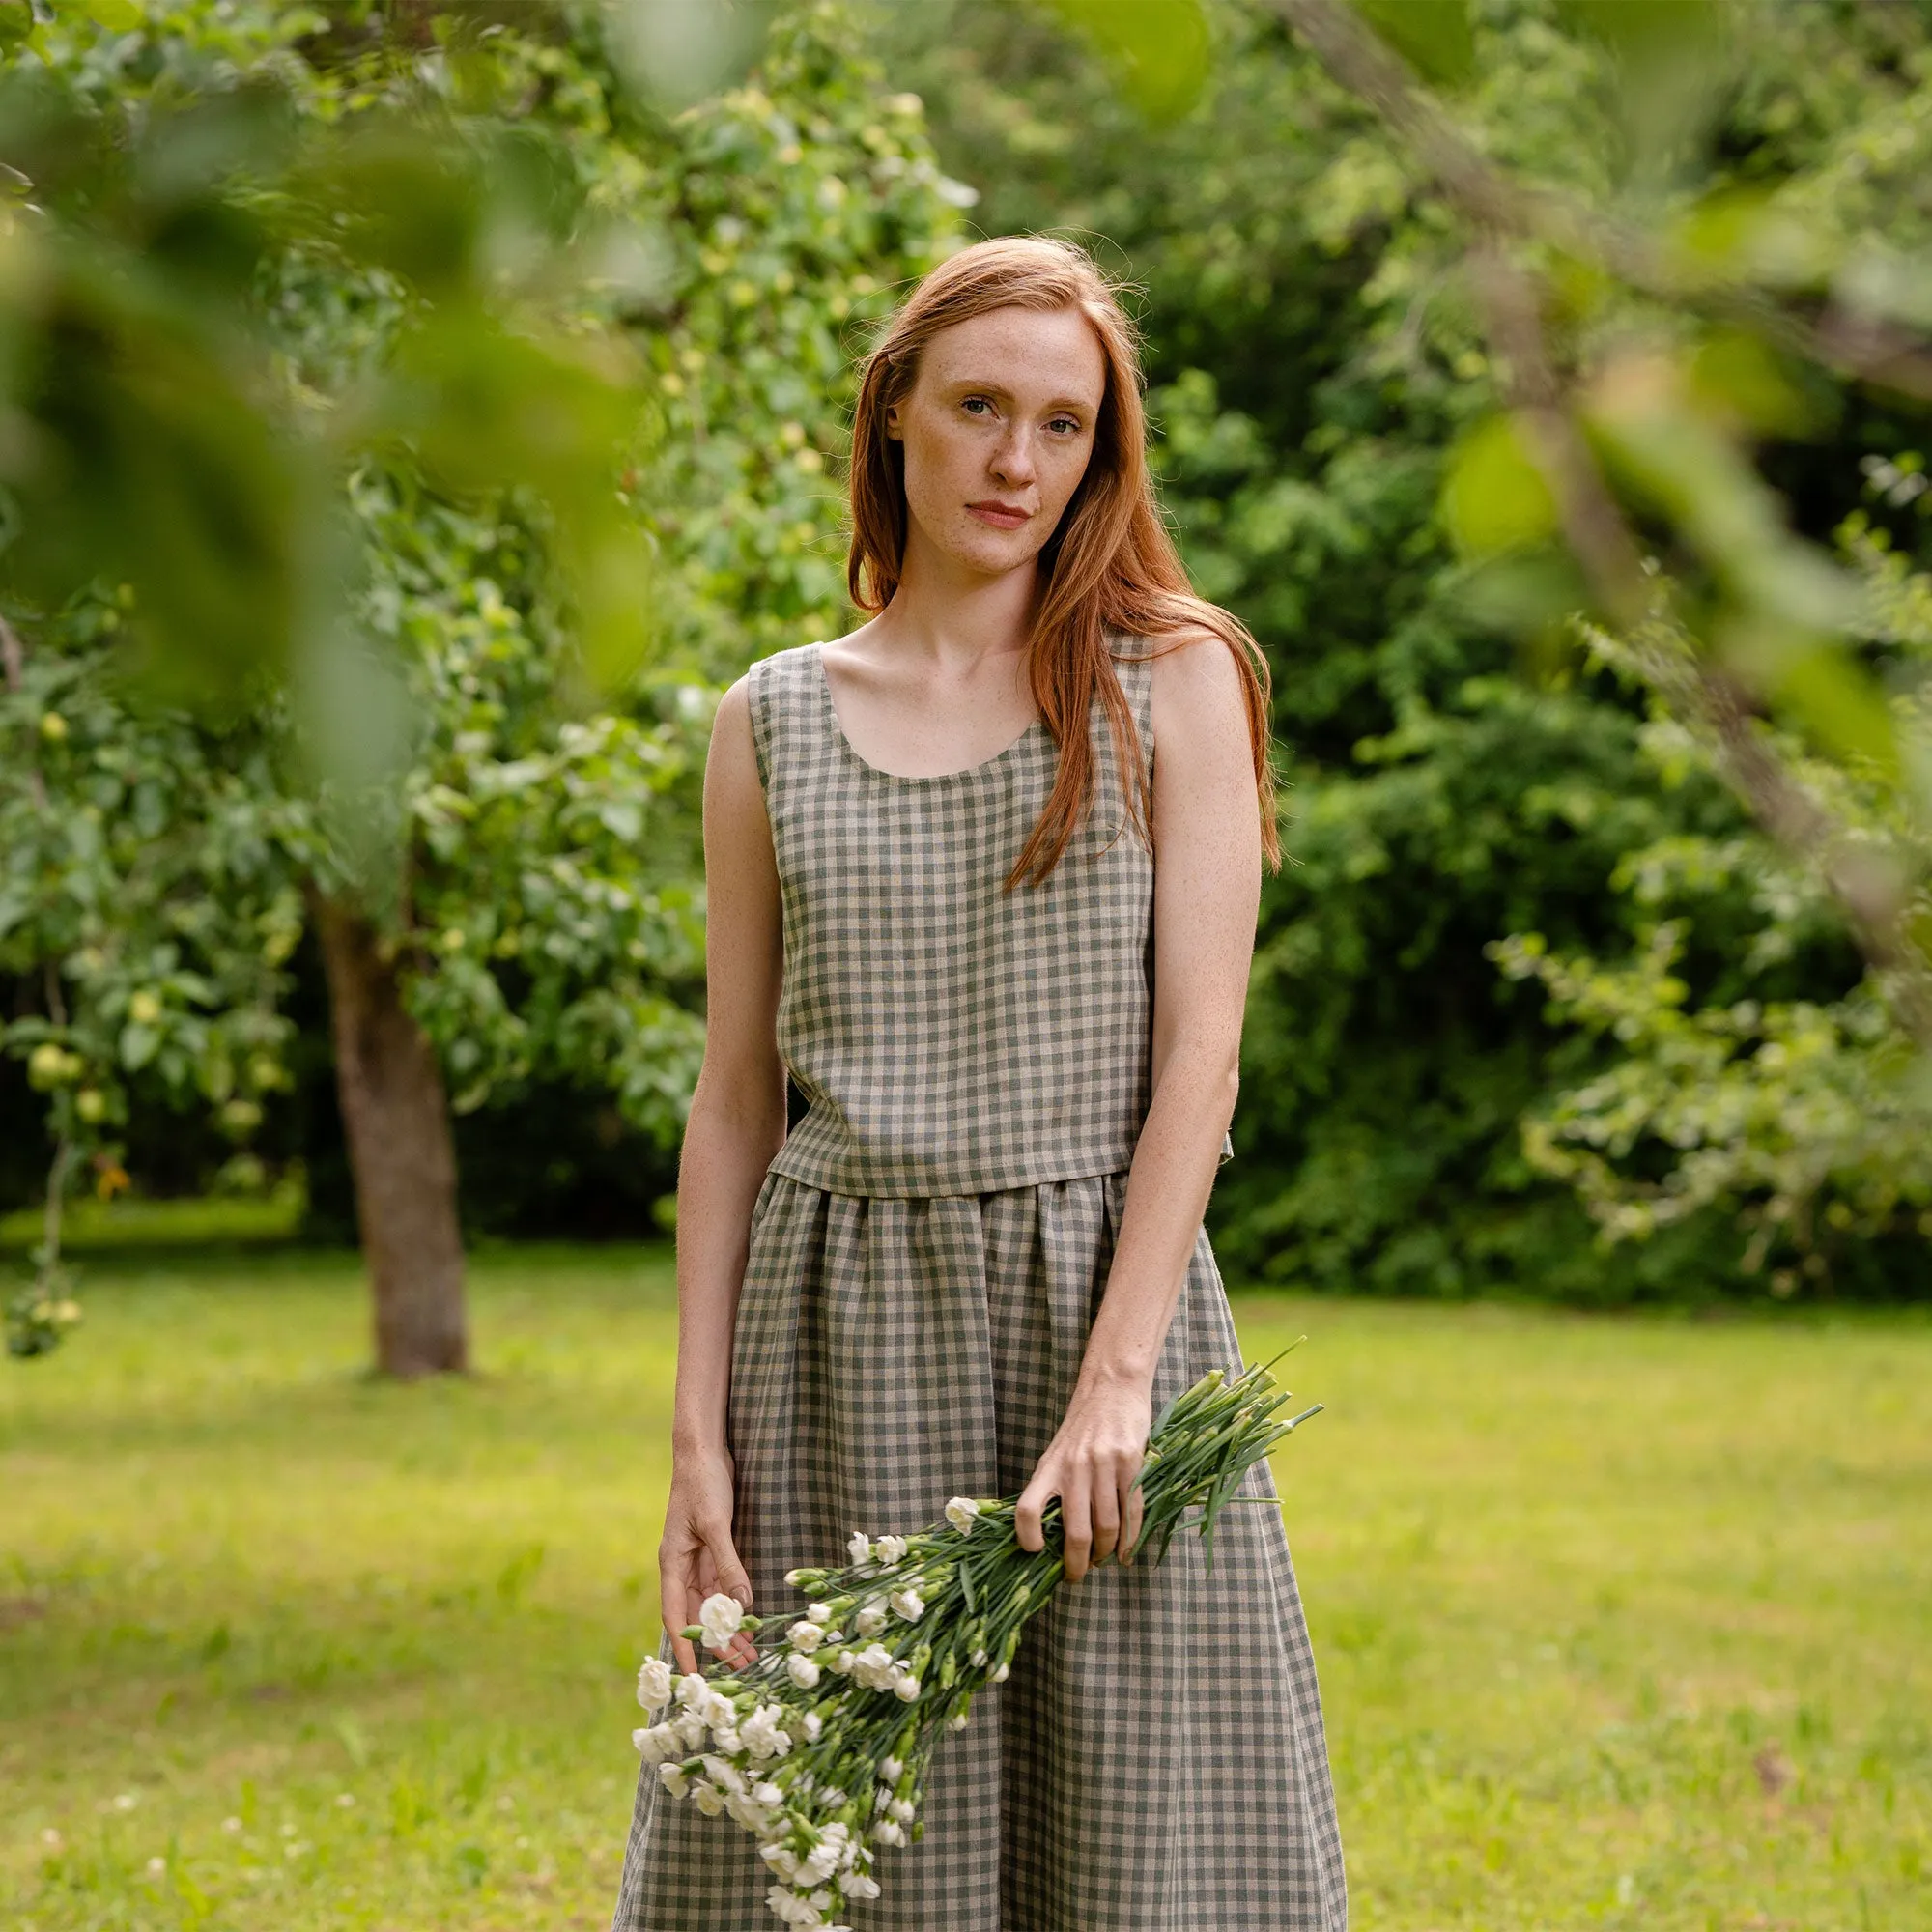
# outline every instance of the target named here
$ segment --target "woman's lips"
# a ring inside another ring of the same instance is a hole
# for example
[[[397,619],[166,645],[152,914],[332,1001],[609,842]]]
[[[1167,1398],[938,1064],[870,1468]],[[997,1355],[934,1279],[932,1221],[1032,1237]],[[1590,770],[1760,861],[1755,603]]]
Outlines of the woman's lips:
[[[1030,520],[1031,513],[988,501],[967,505],[969,513],[994,527],[1006,530],[1015,529]]]

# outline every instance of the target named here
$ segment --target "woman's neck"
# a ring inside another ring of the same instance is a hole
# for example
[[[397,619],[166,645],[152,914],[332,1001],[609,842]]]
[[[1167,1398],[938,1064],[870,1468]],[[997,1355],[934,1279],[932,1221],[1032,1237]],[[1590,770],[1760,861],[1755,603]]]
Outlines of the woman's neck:
[[[993,577],[969,569],[923,540],[916,526],[909,535],[900,581],[885,611],[867,627],[877,644],[937,663],[968,662],[1027,648],[1038,587],[1037,562]]]

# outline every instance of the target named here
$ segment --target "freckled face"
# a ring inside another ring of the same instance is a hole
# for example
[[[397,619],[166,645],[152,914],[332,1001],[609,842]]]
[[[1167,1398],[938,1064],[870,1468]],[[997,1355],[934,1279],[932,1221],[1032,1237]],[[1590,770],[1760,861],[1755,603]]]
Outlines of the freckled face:
[[[1041,312],[1008,306],[940,330],[924,347],[911,393],[888,412],[888,433],[903,443],[910,548],[923,541],[961,566],[999,576],[1033,561],[1052,534],[1088,468],[1105,387],[1105,361],[1093,328],[1077,310]]]

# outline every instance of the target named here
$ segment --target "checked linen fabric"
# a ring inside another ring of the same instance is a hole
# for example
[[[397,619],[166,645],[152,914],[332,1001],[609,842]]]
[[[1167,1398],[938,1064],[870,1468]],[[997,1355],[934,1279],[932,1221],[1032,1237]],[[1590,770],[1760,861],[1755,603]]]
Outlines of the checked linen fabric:
[[[787,1619],[804,1608],[787,1568],[842,1563],[850,1530],[909,1533],[937,1520],[949,1496],[1018,1492],[1063,1418],[1122,1221],[1130,1160],[1150,1094],[1152,864],[1124,818],[1105,712],[1094,704],[1094,810],[1044,887],[999,890],[1052,784],[1058,749],[1039,722],[991,761],[939,778],[902,779],[867,765],[842,736],[816,643],[776,653],[751,671],[752,721],[782,889],[785,958],[778,1044],[810,1107],[772,1164],[755,1202],[735,1332],[728,1429],[738,1482],[736,1531],[760,1614]],[[1210,1573],[1198,1538],[1183,1528],[1159,1566],[1105,1564],[1063,1590],[1030,1628],[1007,1683],[980,1692],[969,1727],[944,1741],[927,1786],[922,1841],[877,1856],[883,1897],[842,1908],[856,1932],[1344,1932],[1346,1891],[1314,1663],[1279,1512],[1242,1505],[1222,1516]],[[669,1798],[648,1771],[640,1778],[612,1932],[770,1932],[766,1874],[748,1833]],[[1155,1379],[1155,1407],[1211,1367],[1238,1368],[1239,1347],[1206,1230],[1199,1232]],[[1116,669],[1151,757],[1151,667],[1117,639]],[[1265,1462],[1241,1492],[1275,1495]]]

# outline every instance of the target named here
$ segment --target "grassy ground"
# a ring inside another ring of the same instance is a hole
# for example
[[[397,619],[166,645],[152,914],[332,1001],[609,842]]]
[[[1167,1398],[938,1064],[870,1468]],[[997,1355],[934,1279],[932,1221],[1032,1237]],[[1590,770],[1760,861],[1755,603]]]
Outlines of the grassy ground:
[[[0,1371],[0,1924],[39,1932],[104,1928],[504,1932],[604,1924],[629,1809],[633,1669],[653,1633],[653,1569],[671,1373],[671,1287],[661,1252],[522,1252],[478,1263],[475,1318],[485,1374],[462,1385],[397,1390],[361,1381],[363,1304],[346,1260],[229,1257],[92,1265],[87,1328],[54,1359]],[[1253,1353],[1308,1330],[1295,1385],[1332,1405],[1279,1465],[1323,1675],[1360,1932],[1603,1927],[1898,1932],[1932,1926],[1932,1332],[1925,1321],[1698,1324],[1241,1297],[1236,1312]]]

